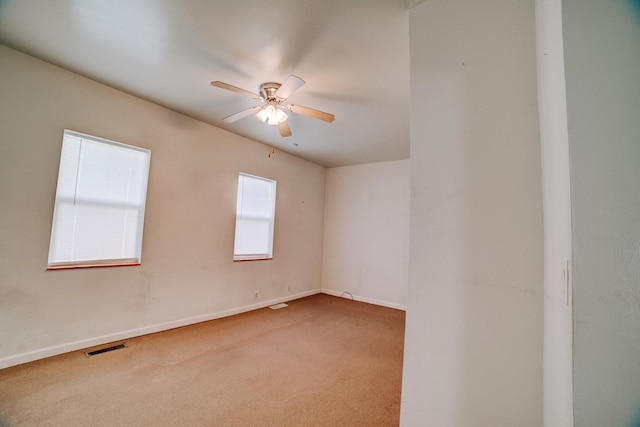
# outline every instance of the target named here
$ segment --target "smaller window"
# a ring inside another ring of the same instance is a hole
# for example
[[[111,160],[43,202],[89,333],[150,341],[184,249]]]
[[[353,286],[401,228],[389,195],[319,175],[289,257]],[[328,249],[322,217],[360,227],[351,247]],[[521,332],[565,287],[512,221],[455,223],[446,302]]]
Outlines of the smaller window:
[[[114,265],[138,265],[141,261],[141,253],[145,205],[150,156],[150,150],[131,146],[70,131],[65,129],[62,147],[53,218],[48,263],[48,269]]]
[[[273,258],[273,241],[276,192],[276,181],[246,174],[240,172],[238,182],[234,252],[234,261],[268,259]]]

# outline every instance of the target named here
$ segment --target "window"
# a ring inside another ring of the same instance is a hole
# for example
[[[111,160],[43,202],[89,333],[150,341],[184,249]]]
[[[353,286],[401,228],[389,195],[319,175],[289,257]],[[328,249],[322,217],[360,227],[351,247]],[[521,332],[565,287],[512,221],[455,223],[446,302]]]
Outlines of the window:
[[[273,238],[275,211],[276,181],[246,174],[240,172],[238,184],[234,253],[234,261],[245,260],[271,259],[273,255]]]
[[[145,204],[150,158],[150,150],[127,145],[65,130],[62,147],[52,226],[48,265],[48,269],[94,266],[119,265],[138,265],[141,261],[141,253]]]

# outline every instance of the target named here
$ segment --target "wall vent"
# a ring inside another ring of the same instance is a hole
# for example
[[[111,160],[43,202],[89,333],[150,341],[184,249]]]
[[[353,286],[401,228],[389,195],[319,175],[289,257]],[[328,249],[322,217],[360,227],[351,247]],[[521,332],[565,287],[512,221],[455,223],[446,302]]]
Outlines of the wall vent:
[[[89,357],[107,352],[108,352],[128,347],[124,344],[118,344],[112,346],[96,350],[85,352],[86,356]]]

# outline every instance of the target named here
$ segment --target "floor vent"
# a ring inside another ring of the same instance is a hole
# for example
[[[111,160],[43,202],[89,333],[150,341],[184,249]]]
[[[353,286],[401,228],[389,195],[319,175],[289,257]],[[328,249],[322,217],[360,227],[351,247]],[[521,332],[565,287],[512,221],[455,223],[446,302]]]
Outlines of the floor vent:
[[[276,305],[269,306],[269,308],[274,310],[283,308],[289,306],[285,303],[280,303],[278,304],[274,304]]]
[[[118,344],[116,345],[100,349],[87,352],[85,354],[89,357],[100,354],[120,349],[128,347],[124,344]]]

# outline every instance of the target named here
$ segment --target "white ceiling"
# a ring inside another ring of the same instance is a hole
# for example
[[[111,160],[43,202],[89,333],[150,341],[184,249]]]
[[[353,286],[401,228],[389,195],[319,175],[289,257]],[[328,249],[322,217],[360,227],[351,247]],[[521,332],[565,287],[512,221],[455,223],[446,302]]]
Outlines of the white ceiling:
[[[329,167],[409,158],[409,67],[408,4],[403,0],[33,0],[0,0],[0,42],[46,61],[203,121]],[[276,126],[267,126],[251,115],[232,124],[222,123],[221,118],[259,103],[244,96],[210,86],[211,80],[219,80],[258,93],[261,82],[282,82],[292,73],[303,78],[307,83],[289,98],[290,102],[335,114],[336,119],[332,124],[291,113],[289,123],[294,136],[286,138],[280,136]]]

